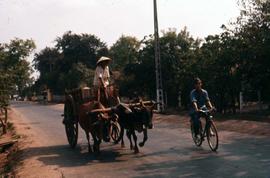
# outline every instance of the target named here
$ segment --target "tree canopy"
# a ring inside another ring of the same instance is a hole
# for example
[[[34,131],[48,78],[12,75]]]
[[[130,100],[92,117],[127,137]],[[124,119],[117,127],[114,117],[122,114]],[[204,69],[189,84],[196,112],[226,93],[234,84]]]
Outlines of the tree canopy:
[[[28,63],[27,58],[32,52],[35,48],[35,44],[33,40],[28,40],[30,39],[24,40],[16,38],[10,41],[10,43],[6,44],[0,44],[0,107],[8,104],[8,100],[10,95],[14,94],[18,94],[24,97],[24,90],[28,87],[33,83],[33,78],[31,77],[32,69],[29,62]]]
[[[239,92],[260,91],[264,102],[270,102],[270,83],[269,85],[270,71],[270,5],[270,1],[248,0],[249,1],[240,0],[239,5],[241,12],[237,19],[227,25],[222,25],[223,33],[210,35],[202,39],[192,37],[185,26],[179,32],[175,29],[169,29],[161,32],[160,41],[160,45],[163,82],[164,92],[169,106],[176,106],[178,103],[177,98],[180,93],[184,107],[189,105],[189,92],[193,88],[192,81],[193,77],[200,77],[204,82],[204,87],[208,90],[211,97],[220,112],[224,111],[231,106],[235,110],[239,101]],[[36,84],[40,86],[44,85],[52,89],[54,92],[63,93],[64,89],[77,87],[83,83],[91,85],[92,83],[96,61],[101,55],[107,55],[113,59],[111,66],[112,70],[118,70],[121,74],[117,81],[120,87],[120,93],[124,96],[130,96],[135,92],[155,100],[156,91],[155,86],[154,40],[153,35],[149,35],[140,40],[134,37],[123,35],[108,49],[105,43],[94,35],[88,34],[75,34],[70,31],[57,38],[55,47],[51,48],[45,48],[34,56],[35,68],[40,72],[40,76]],[[5,53],[0,55],[9,55]]]
[[[51,48],[46,47],[46,48],[35,54],[34,61],[34,68],[40,72],[39,78],[35,84],[35,88],[38,88],[40,91],[49,88],[56,94],[61,94],[67,89],[76,88],[83,84],[91,85],[93,79],[96,62],[98,58],[104,55],[108,55],[108,50],[106,44],[94,35],[86,34],[75,34],[69,31],[64,33],[62,37],[57,37],[55,47]]]

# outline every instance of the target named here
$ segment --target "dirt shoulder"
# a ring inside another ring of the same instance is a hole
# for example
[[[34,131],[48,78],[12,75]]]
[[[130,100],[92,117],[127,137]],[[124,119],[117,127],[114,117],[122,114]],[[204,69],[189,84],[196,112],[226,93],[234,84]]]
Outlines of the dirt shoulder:
[[[38,131],[33,129],[27,122],[27,118],[24,118],[18,113],[14,110],[11,110],[9,122],[13,123],[16,131],[16,133],[20,135],[17,146],[16,155],[10,162],[14,167],[11,175],[16,175],[16,177],[62,177],[63,175],[57,166],[50,165],[46,165],[38,160],[35,153],[31,152],[29,148],[39,147],[42,144],[37,135]],[[219,116],[217,115],[214,120],[217,126],[218,130],[223,130],[236,132],[249,134],[251,135],[270,136],[270,124],[268,116],[267,117],[259,118],[255,122],[256,118],[250,117],[254,119],[247,119],[245,115],[239,116]],[[166,127],[171,128],[177,128],[182,127],[187,129],[190,127],[189,118],[188,114],[169,114],[163,115],[159,114],[155,114],[154,121],[155,124],[162,122]],[[56,105],[51,107],[58,110],[63,105]]]
[[[35,154],[29,150],[28,152],[29,148],[37,147],[41,144],[41,140],[38,139],[37,134],[38,132],[32,130],[32,129],[23,117],[19,113],[12,109],[11,110],[9,120],[9,122],[13,123],[16,132],[19,136],[17,147],[17,153],[13,159],[17,161],[12,163],[13,169],[13,174],[17,176],[14,177],[46,177],[51,178],[58,177],[56,178],[62,177],[62,176],[61,172],[56,169],[55,167],[46,165],[43,164],[34,157],[31,155]]]
[[[216,125],[218,130],[231,131],[235,132],[248,134],[253,135],[266,136],[270,136],[270,117],[267,115],[245,114],[238,114],[236,115],[218,115],[214,116],[214,121]],[[169,114],[163,115],[159,114],[155,114],[155,122],[165,122],[170,123],[174,126],[177,127],[181,127],[190,128],[190,119],[188,115],[189,114],[180,114],[182,115],[174,114]]]

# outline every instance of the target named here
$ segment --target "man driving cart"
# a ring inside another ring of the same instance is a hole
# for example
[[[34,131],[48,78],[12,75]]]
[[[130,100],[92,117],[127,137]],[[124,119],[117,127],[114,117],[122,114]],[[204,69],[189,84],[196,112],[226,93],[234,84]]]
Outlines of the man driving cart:
[[[100,102],[106,107],[110,106],[109,105],[107,89],[110,83],[110,75],[109,66],[108,66],[111,60],[110,58],[102,56],[97,62],[97,66],[95,72],[94,80],[93,82],[95,94],[96,96],[96,100]],[[109,123],[106,123],[106,125],[104,128],[104,135],[103,140],[108,142],[109,140],[110,142],[109,131]]]

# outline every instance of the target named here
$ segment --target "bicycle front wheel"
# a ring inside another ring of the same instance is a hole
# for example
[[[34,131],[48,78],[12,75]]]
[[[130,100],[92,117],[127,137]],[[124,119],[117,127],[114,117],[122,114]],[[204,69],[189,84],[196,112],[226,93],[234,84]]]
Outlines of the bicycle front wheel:
[[[207,139],[209,146],[210,147],[212,151],[216,151],[218,148],[219,142],[218,133],[215,125],[213,121],[210,121],[209,124],[209,126],[207,130]]]

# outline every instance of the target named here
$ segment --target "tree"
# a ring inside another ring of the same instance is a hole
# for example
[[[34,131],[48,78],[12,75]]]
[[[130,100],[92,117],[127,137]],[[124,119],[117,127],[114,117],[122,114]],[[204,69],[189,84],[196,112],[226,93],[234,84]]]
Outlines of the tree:
[[[9,79],[11,77],[11,73],[4,67],[6,64],[7,59],[7,55],[4,47],[1,43],[0,46],[0,108],[2,108],[8,105],[8,101],[10,92],[12,89],[12,84]]]
[[[60,90],[59,87],[58,83],[59,77],[59,73],[61,69],[61,61],[63,58],[60,53],[56,48],[50,48],[46,47],[38,53],[35,54],[33,62],[34,62],[34,66],[37,71],[39,71],[39,77],[37,82],[36,80],[36,83],[35,88],[41,91],[42,91],[47,88],[53,89],[53,90],[57,92]]]
[[[70,31],[67,31],[62,37],[58,37],[56,40],[56,47],[63,57],[62,63],[63,67],[62,69],[67,72],[72,66],[75,62],[76,63],[80,62],[84,64],[89,68],[93,69],[95,68],[97,59],[104,55],[108,55],[108,50],[106,44],[103,42],[97,37],[95,35],[85,34],[77,35],[79,34],[74,34]]]
[[[140,48],[140,43],[137,39],[136,37],[126,36],[122,35],[113,45],[110,49],[109,54],[112,58],[113,59],[112,64],[115,69],[122,70],[125,66],[129,64],[133,64],[138,62],[138,52]]]
[[[179,90],[183,90],[186,86],[184,81],[189,74],[186,69],[190,65],[192,60],[194,60],[194,54],[198,47],[199,49],[200,40],[192,38],[189,34],[185,28],[178,33],[173,29],[169,29],[169,31],[164,31],[160,39],[161,59],[164,91],[167,93],[168,101],[169,106],[176,106],[178,101],[177,102],[178,94]],[[127,76],[122,84],[125,89],[122,90],[129,91],[128,94],[132,93],[136,91],[153,99],[155,98],[156,90],[155,75],[154,42],[153,36],[149,36],[149,37],[142,40],[142,44],[143,48],[138,52],[138,62],[133,64],[126,65],[124,69],[125,76]]]
[[[45,88],[50,88],[53,93],[59,94],[63,94],[66,89],[78,88],[82,84],[87,84],[91,86],[92,84],[96,62],[99,57],[104,55],[108,55],[108,50],[105,43],[103,42],[97,37],[95,35],[85,34],[77,35],[79,34],[74,34],[70,31],[69,31],[62,35],[64,36],[56,38],[56,46],[53,48],[46,48],[36,54],[34,59],[35,67],[40,73],[39,79],[36,83],[36,88],[40,88],[41,90]]]
[[[35,44],[33,40],[28,40],[30,39],[24,40],[16,38],[13,40],[11,40],[9,44],[6,44],[2,45],[1,56],[1,65],[0,70],[3,74],[2,73],[3,78],[2,79],[8,83],[7,85],[12,88],[14,89],[16,88],[19,95],[22,95],[23,90],[27,87],[32,84],[33,80],[32,81],[31,74],[32,70],[29,62],[26,60],[27,58],[35,48]]]
[[[268,1],[251,0],[245,1],[241,0],[240,3],[241,11],[241,15],[237,19],[237,21],[231,24],[232,28],[230,31],[232,31],[239,42],[239,46],[238,50],[240,54],[239,63],[239,70],[241,71],[242,83],[242,90],[244,91],[248,89],[261,91],[263,100],[269,102],[270,100],[269,94],[270,86],[269,82],[270,74],[269,68],[270,64],[270,54],[269,50],[270,46],[270,2]]]

